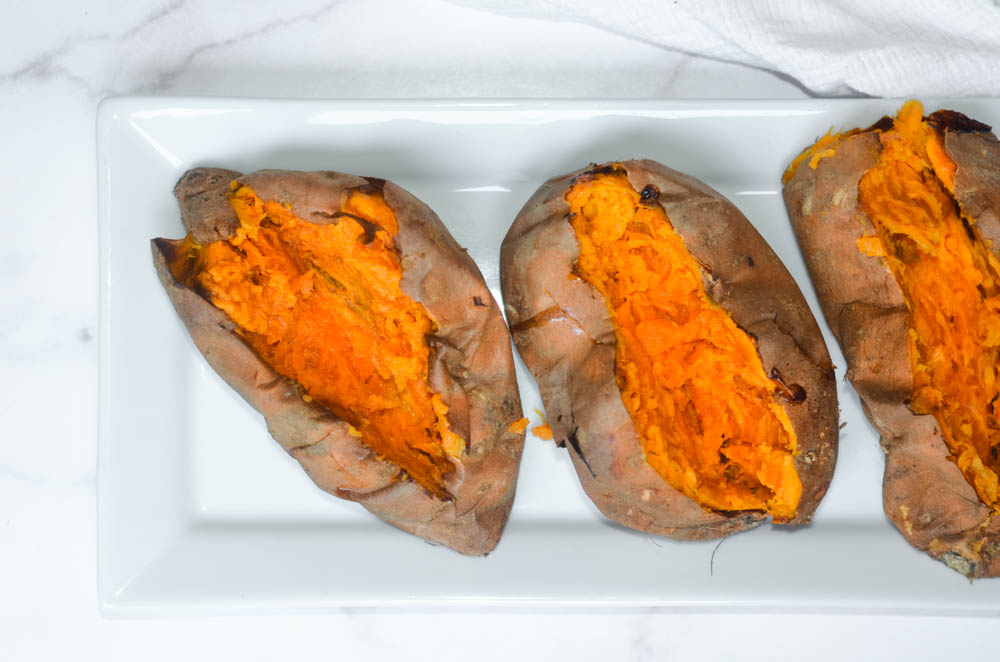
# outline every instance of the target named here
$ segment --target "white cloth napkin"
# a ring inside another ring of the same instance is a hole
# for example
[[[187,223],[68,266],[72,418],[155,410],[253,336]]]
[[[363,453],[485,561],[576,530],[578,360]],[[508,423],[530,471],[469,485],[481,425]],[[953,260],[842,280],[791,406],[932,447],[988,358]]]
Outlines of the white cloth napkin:
[[[733,0],[455,0],[458,4],[516,16],[580,22],[668,49],[768,70],[793,78],[813,95],[865,94],[875,96],[1000,96],[1000,5],[986,0],[781,0],[755,2]]]

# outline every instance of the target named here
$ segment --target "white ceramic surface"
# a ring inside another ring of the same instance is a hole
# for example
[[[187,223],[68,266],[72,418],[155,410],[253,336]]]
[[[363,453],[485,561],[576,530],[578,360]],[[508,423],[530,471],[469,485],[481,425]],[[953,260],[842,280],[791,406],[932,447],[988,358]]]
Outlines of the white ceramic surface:
[[[909,547],[883,516],[880,499],[882,455],[851,388],[841,383],[841,453],[833,483],[811,526],[792,531],[770,525],[717,542],[681,543],[629,531],[605,521],[582,493],[565,452],[529,435],[511,520],[497,550],[486,558],[468,558],[397,531],[350,503],[322,494],[268,436],[261,419],[207,367],[171,308],[151,268],[148,240],[153,236],[180,237],[183,233],[170,189],[186,168],[209,165],[247,171],[263,168],[330,169],[389,178],[430,204],[476,260],[498,300],[498,245],[521,205],[544,179],[593,162],[638,157],[654,158],[705,181],[735,202],[776,250],[820,313],[780,199],[779,176],[796,152],[831,126],[864,126],[899,107],[896,101],[668,102],[344,102],[117,97],[101,104],[98,122],[101,269],[99,519],[99,593],[104,612],[117,615],[240,609],[312,608],[337,605],[479,604],[632,605],[999,613],[1000,582],[971,582]],[[992,100],[927,102],[960,110],[986,122],[1000,123],[1000,104]],[[533,380],[519,364],[519,380],[525,412],[542,407]],[[822,325],[840,376],[845,364],[827,329]]]

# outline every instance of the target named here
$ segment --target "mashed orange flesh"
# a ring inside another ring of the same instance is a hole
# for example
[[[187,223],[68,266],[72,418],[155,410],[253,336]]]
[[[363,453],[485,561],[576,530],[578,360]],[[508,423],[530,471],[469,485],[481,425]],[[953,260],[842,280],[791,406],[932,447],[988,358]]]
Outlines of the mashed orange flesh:
[[[616,340],[616,377],[623,401],[639,433],[647,462],[665,481],[707,509],[718,511],[768,511],[777,523],[794,518],[803,488],[794,465],[797,438],[782,405],[774,398],[780,385],[768,378],[753,340],[705,293],[700,265],[689,253],[659,204],[646,205],[619,166],[608,172],[580,177],[565,196],[571,208],[571,223],[581,247],[576,273],[602,293],[614,320]]]
[[[449,429],[446,406],[428,384],[429,348],[426,339],[435,326],[422,306],[401,291],[401,265],[393,244],[398,221],[379,193],[351,192],[340,212],[326,226],[302,221],[279,202],[262,200],[252,189],[234,183],[228,198],[239,219],[240,227],[231,239],[200,245],[189,236],[170,267],[179,281],[193,287],[229,316],[246,342],[275,371],[298,382],[306,394],[352,426],[363,442],[380,456],[396,464],[417,483],[439,498],[450,499],[444,479],[454,468],[447,456],[459,456],[465,442]]]
[[[1000,351],[1000,265],[973,224],[973,219],[965,219],[953,195],[956,166],[947,155],[938,133],[922,119],[922,106],[913,100],[902,107],[891,128],[879,136],[883,148],[877,165],[861,178],[858,196],[882,243],[882,253],[903,294],[910,316],[910,361],[914,379],[914,392],[909,404],[914,413],[935,415],[953,459],[984,503],[999,510],[998,487],[1000,436],[1000,382],[996,379]]]

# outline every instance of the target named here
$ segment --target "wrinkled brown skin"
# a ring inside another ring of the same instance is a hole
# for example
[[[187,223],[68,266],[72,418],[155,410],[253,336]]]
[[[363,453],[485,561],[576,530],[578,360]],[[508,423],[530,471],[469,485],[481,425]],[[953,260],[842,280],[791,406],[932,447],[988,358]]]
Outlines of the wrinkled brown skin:
[[[604,516],[636,530],[687,540],[713,539],[756,526],[767,520],[766,513],[753,512],[726,514],[707,511],[668,484],[646,461],[636,429],[622,401],[615,375],[615,335],[603,295],[573,273],[580,248],[568,219],[570,209],[564,197],[576,177],[592,169],[584,169],[547,181],[524,206],[506,236],[501,249],[501,279],[506,312],[518,350],[537,381],[555,439],[566,444],[584,490]],[[807,524],[827,489],[835,466],[838,434],[836,390],[832,364],[818,326],[794,280],[764,240],[731,202],[699,181],[651,160],[623,161],[630,183],[638,192],[651,185],[659,189],[659,201],[690,252],[703,266],[704,283],[711,298],[729,312],[738,325],[756,337],[766,372],[778,369],[787,385],[800,384],[807,394],[804,403],[784,405],[800,442],[796,465],[804,487],[797,515],[790,524]]]
[[[785,203],[828,322],[843,351],[848,364],[848,377],[857,391],[867,417],[879,433],[886,458],[883,488],[883,506],[888,517],[912,545],[969,577],[1000,576],[1000,518],[990,519],[990,513],[949,455],[937,420],[931,415],[916,415],[906,405],[914,389],[908,349],[908,314],[901,291],[883,259],[862,255],[855,241],[876,231],[858,201],[858,183],[864,173],[877,164],[880,146],[877,132],[866,132],[849,137],[838,146],[834,156],[821,159],[814,170],[805,162],[783,189]],[[1000,247],[1000,145],[991,133],[956,131],[943,126],[946,150],[957,165],[955,195],[965,213],[973,219],[985,239],[990,240],[995,255]]]
[[[263,199],[286,202],[300,219],[324,225],[338,209],[343,192],[360,187],[381,186],[386,203],[396,212],[399,230],[396,240],[402,266],[402,291],[423,305],[438,329],[428,338],[431,348],[429,383],[447,405],[450,428],[467,440],[467,451],[456,462],[449,487],[456,500],[449,502],[437,499],[410,480],[400,480],[400,468],[381,459],[348,432],[347,425],[321,405],[305,402],[298,384],[275,373],[234,333],[234,325],[224,313],[192,290],[185,289],[171,276],[161,245],[153,239],[153,260],[161,282],[199,350],[223,379],[265,417],[269,433],[299,463],[320,488],[336,496],[356,502],[398,528],[469,555],[485,555],[497,545],[513,502],[524,436],[507,431],[508,425],[522,416],[508,332],[500,312],[475,263],[455,241],[433,211],[415,197],[390,182],[331,172],[260,171],[246,175],[226,170],[203,168],[188,171],[175,187],[184,226],[200,243],[227,239],[240,224],[225,196],[233,179],[250,187]]]

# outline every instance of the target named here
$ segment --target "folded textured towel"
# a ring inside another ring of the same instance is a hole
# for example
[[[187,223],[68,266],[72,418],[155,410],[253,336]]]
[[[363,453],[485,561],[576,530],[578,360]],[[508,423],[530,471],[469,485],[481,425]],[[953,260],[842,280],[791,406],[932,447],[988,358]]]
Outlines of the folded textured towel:
[[[877,96],[998,96],[1000,87],[1000,2],[985,0],[778,0],[748,3],[740,0],[543,0],[455,0],[458,4],[508,14],[555,20],[576,21],[673,50],[779,72],[793,78],[814,95],[830,95],[859,93]]]

